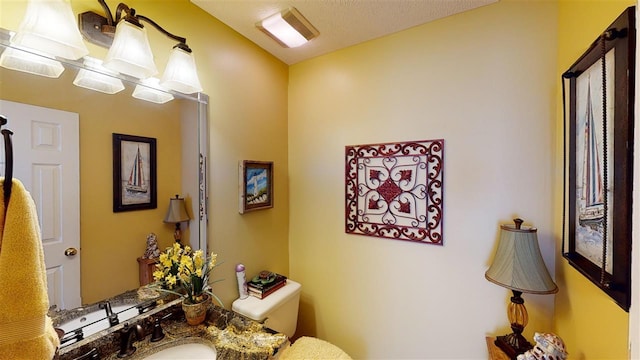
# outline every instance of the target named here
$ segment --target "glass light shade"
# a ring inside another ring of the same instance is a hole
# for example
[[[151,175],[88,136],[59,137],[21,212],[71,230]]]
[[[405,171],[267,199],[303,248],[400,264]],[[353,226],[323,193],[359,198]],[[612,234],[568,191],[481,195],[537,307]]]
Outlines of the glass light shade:
[[[64,70],[63,65],[59,62],[50,58],[33,53],[16,49],[11,47],[6,47],[0,56],[0,66],[9,69],[52,78],[58,78]]]
[[[81,68],[73,82],[74,85],[108,94],[114,94],[121,91],[125,88],[121,80],[115,77],[116,73],[107,69],[102,66],[102,61],[98,59],[86,57],[83,64],[89,69]]]
[[[263,20],[261,24],[264,29],[277,38],[289,48],[297,47],[305,44],[308,40],[282,18],[281,13],[277,13]]]
[[[163,89],[159,83],[159,78],[150,78],[142,80],[142,85],[136,85],[136,86],[132,95],[135,98],[156,103],[161,104],[165,103],[174,99],[173,95],[166,92],[166,89]]]
[[[300,46],[319,35],[319,32],[296,8],[292,7],[270,16],[256,24],[258,28],[281,45],[285,47],[291,48]]]
[[[190,94],[202,91],[202,88],[198,76],[194,57],[191,53],[177,47],[174,47],[171,52],[165,71],[160,82],[160,84],[166,88],[187,94]]]
[[[64,0],[30,0],[27,5],[26,13],[15,36],[10,40],[13,44],[40,51],[50,55],[68,59],[76,60],[88,54],[89,52],[83,41],[69,2]]]
[[[113,43],[107,54],[103,64],[108,69],[140,79],[145,79],[159,73],[154,62],[153,55],[146,33],[146,29],[138,27],[122,19],[117,25]]]

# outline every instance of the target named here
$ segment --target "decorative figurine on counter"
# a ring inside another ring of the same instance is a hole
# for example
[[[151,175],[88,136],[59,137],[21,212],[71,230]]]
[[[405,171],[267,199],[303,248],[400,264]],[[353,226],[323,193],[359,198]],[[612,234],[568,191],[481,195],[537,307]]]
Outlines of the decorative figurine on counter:
[[[535,344],[533,348],[522,354],[518,355],[517,360],[565,360],[568,354],[566,351],[565,345],[561,338],[554,334],[550,333],[536,333],[534,335]]]
[[[160,250],[158,249],[157,238],[155,233],[151,233],[147,236],[146,243],[147,246],[144,255],[141,257],[144,259],[154,259],[159,257],[160,255]]]

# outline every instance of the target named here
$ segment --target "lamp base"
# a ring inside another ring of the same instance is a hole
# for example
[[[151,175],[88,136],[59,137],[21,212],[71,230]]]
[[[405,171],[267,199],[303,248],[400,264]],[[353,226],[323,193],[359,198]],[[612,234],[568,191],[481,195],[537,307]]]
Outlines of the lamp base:
[[[502,336],[498,336],[494,342],[494,344],[498,347],[507,355],[513,360],[517,359],[517,356],[533,348],[532,344],[527,341],[521,334],[512,333],[507,335]]]
[[[176,222],[176,227],[174,233],[174,238],[175,242],[179,244],[181,248],[183,248],[183,244],[181,242],[181,234],[180,223],[178,222]]]

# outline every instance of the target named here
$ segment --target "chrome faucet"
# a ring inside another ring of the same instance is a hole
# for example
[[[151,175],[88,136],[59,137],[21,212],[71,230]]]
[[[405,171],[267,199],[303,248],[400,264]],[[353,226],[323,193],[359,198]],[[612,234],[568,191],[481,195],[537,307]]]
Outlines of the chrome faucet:
[[[135,339],[139,341],[144,339],[145,335],[144,331],[141,325],[137,324],[133,326],[130,326],[129,323],[125,323],[124,328],[120,332],[120,350],[116,357],[123,358],[131,355],[137,350],[133,345]],[[134,341],[133,337],[135,337]]]
[[[105,309],[106,315],[109,321],[110,326],[113,326],[119,324],[119,322],[118,315],[113,313],[111,305],[109,301],[106,301],[99,304],[99,308],[104,309]]]

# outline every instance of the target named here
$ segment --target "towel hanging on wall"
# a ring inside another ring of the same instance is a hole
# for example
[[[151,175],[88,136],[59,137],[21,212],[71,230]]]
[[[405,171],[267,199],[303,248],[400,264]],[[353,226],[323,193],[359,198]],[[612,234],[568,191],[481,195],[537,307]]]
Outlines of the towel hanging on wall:
[[[0,236],[1,240],[0,255],[0,332],[0,359],[52,359],[59,344],[59,339],[47,314],[49,307],[45,262],[38,219],[35,204],[31,196],[19,180],[13,178],[11,200],[5,210],[4,203],[4,192],[0,192],[0,218]],[[0,179],[4,184],[4,179]]]

